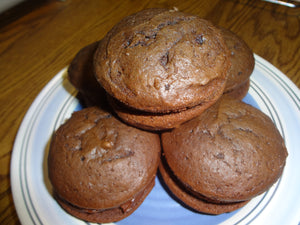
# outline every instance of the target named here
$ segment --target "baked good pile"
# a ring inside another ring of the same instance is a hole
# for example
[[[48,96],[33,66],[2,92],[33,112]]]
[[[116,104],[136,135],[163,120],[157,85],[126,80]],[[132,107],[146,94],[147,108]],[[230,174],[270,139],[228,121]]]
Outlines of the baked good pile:
[[[268,190],[282,174],[288,154],[282,137],[270,118],[261,111],[242,101],[249,89],[250,76],[254,68],[254,58],[251,50],[246,43],[233,33],[197,16],[169,9],[146,9],[123,19],[110,30],[104,38],[81,49],[72,61],[68,69],[68,78],[78,91],[80,98],[86,107],[74,113],[55,133],[52,138],[48,158],[49,177],[53,187],[53,195],[64,210],[74,216],[87,221],[101,223],[118,221],[128,216],[138,208],[153,188],[158,168],[167,188],[176,196],[176,200],[201,213],[219,214],[235,210],[243,206],[254,197]]]

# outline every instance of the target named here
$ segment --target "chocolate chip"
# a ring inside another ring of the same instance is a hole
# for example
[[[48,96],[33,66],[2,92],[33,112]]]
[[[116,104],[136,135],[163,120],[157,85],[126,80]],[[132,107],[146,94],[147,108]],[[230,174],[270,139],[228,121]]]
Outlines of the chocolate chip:
[[[240,46],[238,43],[233,46],[235,50],[237,50],[241,47]]]
[[[224,159],[225,157],[223,153],[218,153],[218,154],[214,156],[218,159]]]
[[[129,45],[130,47],[131,41],[132,43],[132,38],[130,38],[125,41],[127,42],[123,44],[123,48],[126,49]]]
[[[144,36],[146,37],[144,38],[148,40],[149,39],[155,39],[157,34],[158,33],[153,33],[149,35]]]
[[[204,43],[205,39],[203,35],[204,34],[199,34],[201,35],[197,35],[196,40],[197,43],[201,45]]]
[[[160,29],[161,29],[166,26],[170,25],[175,24],[175,23],[171,21],[167,21],[165,22],[164,22],[158,25],[157,28]]]
[[[170,89],[170,85],[168,84],[165,85],[165,90],[169,90]]]
[[[169,61],[169,52],[166,52],[160,59],[160,63],[166,70],[166,66]]]

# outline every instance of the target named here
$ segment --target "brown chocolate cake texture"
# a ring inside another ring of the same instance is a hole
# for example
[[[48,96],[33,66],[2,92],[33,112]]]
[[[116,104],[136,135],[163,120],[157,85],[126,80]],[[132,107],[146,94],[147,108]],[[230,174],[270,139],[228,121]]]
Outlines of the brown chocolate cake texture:
[[[248,92],[254,65],[254,59],[252,51],[243,40],[229,30],[215,26],[210,22],[197,16],[169,9],[147,9],[124,18],[109,31],[104,38],[82,48],[73,59],[68,69],[68,77],[83,99],[87,107],[73,114],[53,135],[48,158],[48,167],[49,177],[53,187],[53,196],[65,211],[85,221],[101,223],[118,221],[132,214],[142,203],[154,186],[154,179],[158,168],[167,187],[180,201],[197,211],[210,214],[219,214],[235,210],[243,206],[253,198],[267,190],[278,180],[284,169],[287,152],[284,141],[272,121],[261,111],[240,101]]]
[[[178,197],[184,202],[197,210],[208,213],[219,213],[219,205],[224,205],[223,210],[228,210],[226,206],[230,209],[235,209],[232,205],[240,202],[247,201],[269,189],[278,179],[282,174],[286,162],[287,152],[284,141],[279,132],[270,118],[256,108],[241,101],[228,97],[224,96],[213,106],[197,117],[168,132],[163,133],[161,138],[165,161],[159,165],[164,178],[169,179],[174,178],[171,182],[166,181],[171,185],[170,189],[175,191],[175,196],[178,188]],[[201,200],[210,203],[215,203],[216,207],[211,209],[204,205],[202,209],[191,201],[192,197],[197,201]],[[185,192],[188,200],[180,192]],[[177,185],[176,189],[171,186]],[[165,173],[169,171],[169,176]]]

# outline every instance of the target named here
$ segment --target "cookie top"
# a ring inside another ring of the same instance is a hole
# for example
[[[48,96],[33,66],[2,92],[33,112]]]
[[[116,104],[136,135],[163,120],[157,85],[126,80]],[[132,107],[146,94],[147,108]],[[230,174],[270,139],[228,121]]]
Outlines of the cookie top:
[[[225,202],[231,202],[247,200],[265,191],[281,176],[287,155],[287,151],[282,137],[269,117],[257,109],[240,101],[229,98],[222,97],[220,101],[196,118],[171,131],[162,134],[162,143],[165,156],[167,162],[173,172],[183,184],[193,192],[198,193],[210,199]]]
[[[153,133],[143,131],[126,125],[118,120],[110,114],[96,107],[90,107],[73,113],[70,119],[57,130],[52,139],[48,159],[48,163],[49,177],[55,191],[61,198],[75,206],[80,208],[99,209],[116,207],[132,198],[137,193],[141,191],[155,177],[160,157],[160,140],[158,135]]]
[[[179,111],[209,101],[219,98],[225,87],[227,72],[230,66],[229,53],[222,36],[220,30],[207,21],[196,16],[173,10],[161,9],[147,9],[125,18],[109,31],[96,51],[94,61],[96,77],[109,94],[130,107],[149,112],[168,112]]]
[[[231,65],[230,69],[228,73],[228,77],[224,93],[225,92],[230,91],[248,80],[254,69],[255,61],[253,53],[249,46],[246,43],[246,42],[237,35],[229,30],[224,28],[220,28],[226,44],[230,51],[230,57]]]
[[[99,105],[102,107],[107,107],[108,104],[106,100],[106,93],[95,77],[94,70],[93,61],[93,57],[96,50],[100,41],[89,44],[81,49],[80,49],[71,62],[68,68],[68,79],[79,92],[84,99],[84,103],[89,106]]]

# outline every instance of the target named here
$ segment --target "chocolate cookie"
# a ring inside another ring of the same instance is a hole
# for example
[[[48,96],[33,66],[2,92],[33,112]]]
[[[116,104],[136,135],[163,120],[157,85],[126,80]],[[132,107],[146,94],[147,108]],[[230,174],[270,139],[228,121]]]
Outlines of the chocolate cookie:
[[[168,166],[163,157],[159,166],[159,170],[164,182],[171,192],[176,196],[178,201],[191,208],[197,211],[208,214],[213,214],[215,215],[234,211],[242,207],[248,203],[248,201],[235,202],[231,203],[210,202],[203,197],[198,196],[196,197],[186,189],[184,185],[176,178]]]
[[[216,101],[221,95],[225,87],[227,72],[230,66],[229,53],[219,29],[214,26],[209,22],[194,15],[167,9],[147,9],[125,18],[109,31],[96,51],[94,61],[96,77],[107,92],[119,101],[132,108],[143,111],[158,113],[168,113],[177,112]]]
[[[241,84],[237,86],[233,89],[229,91],[224,93],[224,95],[228,95],[230,97],[241,100],[246,96],[249,90],[250,84],[250,78]]]
[[[196,198],[204,199],[209,202],[231,203],[249,200],[265,191],[278,180],[282,173],[287,155],[287,151],[282,137],[270,118],[257,109],[238,100],[227,97],[223,97],[216,104],[197,117],[168,132],[162,133],[162,145],[167,164],[176,178],[181,182],[188,192]]]
[[[143,201],[154,185],[154,180],[160,158],[160,140],[158,135],[153,133],[143,131],[126,125],[118,120],[110,114],[96,107],[90,107],[77,112],[73,113],[70,119],[57,130],[52,139],[48,159],[48,165],[49,177],[54,189],[54,195],[63,208],[73,215],[85,220],[100,223],[117,221],[131,214]]]
[[[145,130],[156,131],[160,131],[169,129],[177,127],[184,122],[189,120],[199,115],[209,107],[213,104],[213,102],[209,102],[184,110],[178,112],[166,113],[155,113],[142,111],[131,108],[118,101],[110,96],[108,96],[108,100],[113,109],[118,116],[125,122],[131,125]]]
[[[97,105],[102,107],[109,107],[106,98],[106,93],[95,77],[93,63],[93,57],[96,50],[100,41],[88,45],[84,47],[76,54],[74,58],[71,62],[68,68],[68,78],[72,85],[77,89],[84,101],[85,105],[89,106],[93,106]]]
[[[243,99],[247,93],[249,88],[249,79],[254,69],[255,61],[253,53],[249,46],[246,43],[246,42],[234,33],[229,30],[224,28],[220,28],[226,44],[230,51],[230,55],[231,65],[228,75],[228,77],[224,92],[225,94],[229,94],[234,97],[239,99]],[[238,89],[238,91],[234,90]]]
[[[101,223],[108,223],[112,221],[118,221],[123,219],[132,214],[142,203],[152,189],[155,183],[155,178],[145,188],[138,193],[130,200],[122,204],[118,207],[106,210],[83,209],[73,205],[60,198],[58,195],[55,195],[55,198],[65,211],[74,216],[78,218],[82,219],[86,221],[92,221],[97,222],[101,221]]]

